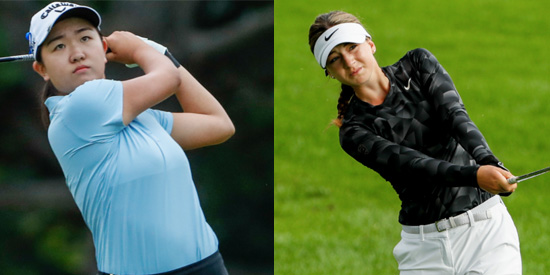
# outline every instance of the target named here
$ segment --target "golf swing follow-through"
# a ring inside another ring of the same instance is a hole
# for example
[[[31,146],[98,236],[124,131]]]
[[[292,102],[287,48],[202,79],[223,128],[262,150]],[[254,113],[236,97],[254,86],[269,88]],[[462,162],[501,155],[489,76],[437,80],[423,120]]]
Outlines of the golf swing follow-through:
[[[164,46],[128,32],[115,32],[105,38],[100,32],[101,17],[93,8],[66,2],[55,2],[49,4],[32,17],[28,36],[31,54],[0,59],[5,62],[34,60],[32,67],[46,82],[43,94],[43,112],[50,145],[64,173],[67,185],[93,237],[99,274],[228,274],[218,247],[218,238],[207,222],[202,210],[185,150],[193,149],[222,143],[232,136],[235,130],[231,120],[219,102],[182,66],[175,60]],[[105,67],[108,62],[139,65],[145,73],[141,76],[123,81],[105,79]],[[184,112],[166,112],[150,108],[175,94]]]
[[[376,172],[393,187],[402,202],[398,220],[401,228],[401,240],[394,248],[393,252],[401,275],[432,274],[436,275],[481,274],[522,274],[522,266],[519,237],[513,221],[501,197],[511,195],[518,186],[509,172],[490,149],[482,133],[472,121],[450,76],[431,52],[421,48],[409,50],[394,64],[380,67],[374,55],[378,50],[371,35],[354,15],[341,11],[332,11],[317,16],[309,29],[309,45],[315,59],[325,75],[340,82],[341,90],[337,105],[337,116],[332,123],[339,127],[339,141],[343,150],[357,161]]]

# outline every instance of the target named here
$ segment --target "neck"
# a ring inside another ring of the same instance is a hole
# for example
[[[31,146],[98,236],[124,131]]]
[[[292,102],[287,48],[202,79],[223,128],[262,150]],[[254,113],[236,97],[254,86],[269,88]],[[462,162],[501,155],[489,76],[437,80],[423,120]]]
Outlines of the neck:
[[[353,87],[356,96],[363,101],[367,102],[374,106],[379,105],[383,103],[390,89],[390,84],[389,80],[383,72],[381,68],[378,68],[373,74],[373,78],[366,83],[356,87]]]

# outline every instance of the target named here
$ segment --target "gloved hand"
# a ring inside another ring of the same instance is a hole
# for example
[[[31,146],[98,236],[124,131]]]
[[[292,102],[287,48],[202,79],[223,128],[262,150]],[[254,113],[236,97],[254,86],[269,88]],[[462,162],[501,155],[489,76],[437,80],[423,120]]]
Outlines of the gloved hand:
[[[165,46],[162,45],[156,42],[140,36],[137,36],[150,46],[152,47],[160,53],[168,57],[173,62],[176,67],[180,66],[179,62],[175,59]],[[134,68],[139,66],[136,64],[127,64],[125,65],[129,68]]]
[[[139,36],[135,35],[141,39],[150,46],[152,47],[160,53],[164,55],[166,53],[167,49],[166,47],[160,44],[146,38]],[[137,64],[126,64],[126,67],[130,68],[134,68],[140,66]]]
[[[156,42],[140,36],[137,36],[141,39],[146,43],[152,47],[160,53],[164,55],[166,53],[167,49],[166,47]]]

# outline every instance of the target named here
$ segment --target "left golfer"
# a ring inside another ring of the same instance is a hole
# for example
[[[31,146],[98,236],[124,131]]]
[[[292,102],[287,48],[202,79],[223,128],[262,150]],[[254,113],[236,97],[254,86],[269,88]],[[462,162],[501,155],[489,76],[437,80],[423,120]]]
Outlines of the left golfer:
[[[99,274],[227,274],[219,249],[217,237],[208,224],[201,209],[186,155],[183,150],[221,143],[233,135],[234,126],[224,110],[214,97],[180,65],[177,69],[170,60],[132,33],[116,32],[106,38],[99,33],[100,15],[92,8],[71,3],[54,2],[48,5],[33,16],[28,37],[35,60],[32,68],[47,82],[44,97],[49,115],[48,137],[51,146],[62,168],[69,188],[93,236]],[[140,65],[145,75],[124,81],[105,80],[105,68],[107,61]],[[172,113],[149,109],[175,93],[185,113]]]

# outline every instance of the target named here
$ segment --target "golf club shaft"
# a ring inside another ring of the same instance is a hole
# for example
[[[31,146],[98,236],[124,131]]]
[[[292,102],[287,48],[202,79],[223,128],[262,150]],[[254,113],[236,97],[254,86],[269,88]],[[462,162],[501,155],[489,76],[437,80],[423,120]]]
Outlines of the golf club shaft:
[[[31,54],[27,54],[23,55],[17,55],[5,57],[0,57],[0,63],[14,62],[33,61],[34,61],[34,56]],[[127,64],[126,66],[129,68],[134,68],[139,66],[136,64]]]
[[[3,62],[13,62],[30,61],[34,61],[34,58],[32,54],[25,54],[23,55],[17,55],[5,57],[0,57],[0,63]]]
[[[550,167],[546,167],[546,168],[529,173],[521,176],[509,178],[507,180],[509,184],[513,184],[519,182],[535,177],[550,171]]]

